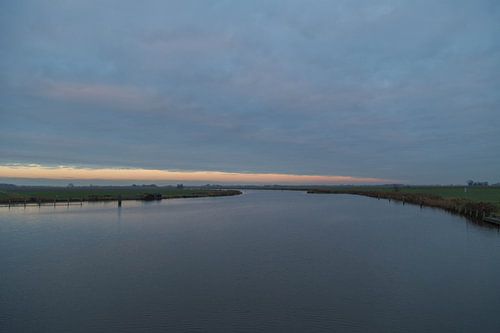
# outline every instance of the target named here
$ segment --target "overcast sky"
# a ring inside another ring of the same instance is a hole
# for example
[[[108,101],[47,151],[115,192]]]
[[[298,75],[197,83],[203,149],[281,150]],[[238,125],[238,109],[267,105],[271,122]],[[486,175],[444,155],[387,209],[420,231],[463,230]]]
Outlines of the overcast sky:
[[[3,0],[0,5],[0,165],[27,164],[97,168],[130,168],[164,170],[189,170],[341,176],[384,179],[407,183],[463,183],[468,179],[500,182],[500,0],[342,1],[228,1],[191,1]]]

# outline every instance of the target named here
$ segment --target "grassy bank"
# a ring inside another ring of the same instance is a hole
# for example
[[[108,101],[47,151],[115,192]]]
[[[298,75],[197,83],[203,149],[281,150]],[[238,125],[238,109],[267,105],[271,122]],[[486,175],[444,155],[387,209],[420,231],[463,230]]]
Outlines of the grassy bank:
[[[194,188],[161,187],[147,186],[112,186],[108,187],[104,186],[66,187],[24,186],[0,186],[0,204],[40,203],[55,202],[80,201],[92,201],[127,200],[144,200],[161,199],[223,196],[237,195],[242,193],[237,190]]]
[[[375,186],[360,186],[358,187],[348,187],[318,188],[310,189],[307,193],[331,193],[360,195],[393,200],[422,206],[440,208],[453,213],[469,217],[475,219],[481,219],[486,216],[490,216],[500,214],[500,187],[468,187],[465,191],[463,186],[451,186],[447,187],[435,186],[407,186],[403,187]]]

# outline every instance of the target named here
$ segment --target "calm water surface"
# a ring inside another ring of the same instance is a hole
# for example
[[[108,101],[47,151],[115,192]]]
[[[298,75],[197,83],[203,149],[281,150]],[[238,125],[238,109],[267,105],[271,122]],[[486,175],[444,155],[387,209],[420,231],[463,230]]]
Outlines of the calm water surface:
[[[101,203],[67,207],[0,208],[0,332],[357,332],[500,332],[500,236],[498,229],[479,226],[441,211],[348,195],[310,195],[300,192],[251,191],[236,197],[165,200],[160,203],[126,202],[120,210],[115,203]]]

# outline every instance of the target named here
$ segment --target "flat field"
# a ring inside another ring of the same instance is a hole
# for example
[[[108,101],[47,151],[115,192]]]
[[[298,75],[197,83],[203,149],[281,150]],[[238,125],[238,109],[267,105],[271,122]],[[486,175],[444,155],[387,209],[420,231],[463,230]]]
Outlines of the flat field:
[[[116,200],[120,198],[123,200],[139,200],[143,199],[148,195],[161,195],[162,198],[172,198],[195,197],[236,195],[240,193],[239,191],[231,190],[196,188],[157,187],[147,186],[112,186],[108,187],[104,186],[62,187],[30,186],[0,186],[0,203],[8,203],[9,201],[13,203],[32,202],[75,201],[95,201]]]
[[[497,208],[497,211],[500,212],[500,187],[495,186],[483,187],[449,186],[405,186],[396,188],[388,186],[355,186],[349,187],[331,187],[335,190],[341,190],[346,192],[353,191],[369,191],[392,192],[398,191],[403,193],[435,195],[447,199],[454,199],[452,198],[466,199],[475,202],[481,202],[494,204]]]

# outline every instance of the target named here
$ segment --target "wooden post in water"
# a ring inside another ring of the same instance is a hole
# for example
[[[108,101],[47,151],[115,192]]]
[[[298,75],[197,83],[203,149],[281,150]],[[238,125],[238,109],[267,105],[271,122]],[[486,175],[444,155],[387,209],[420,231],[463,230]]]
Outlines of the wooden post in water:
[[[122,205],[122,198],[120,194],[118,197],[118,207],[121,207]]]
[[[70,199],[67,199],[67,206],[71,205],[70,204]]]

